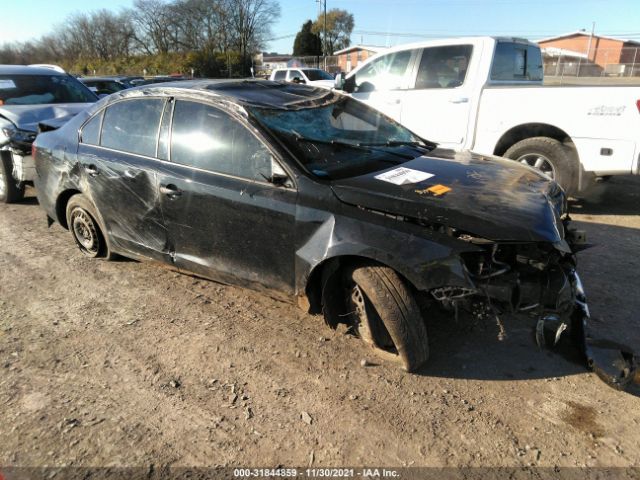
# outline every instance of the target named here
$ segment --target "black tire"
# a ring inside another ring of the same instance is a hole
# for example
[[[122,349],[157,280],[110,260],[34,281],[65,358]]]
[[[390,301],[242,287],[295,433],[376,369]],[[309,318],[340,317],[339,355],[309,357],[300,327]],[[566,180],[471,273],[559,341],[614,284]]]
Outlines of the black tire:
[[[24,196],[25,187],[23,183],[16,182],[13,176],[13,166],[10,153],[8,152],[0,152],[0,203],[13,203],[21,201]]]
[[[363,332],[361,327],[360,333],[364,340],[376,347],[387,350],[391,347],[397,351],[405,369],[409,372],[415,371],[427,362],[429,355],[428,338],[425,324],[414,296],[408,287],[395,271],[390,268],[379,265],[367,265],[353,268],[347,271],[347,284],[348,293],[352,292],[352,288],[358,289],[363,297],[367,321],[367,325]]]
[[[504,153],[504,157],[528,164],[550,175],[565,191],[569,195],[577,194],[580,167],[577,153],[574,148],[559,141],[548,137],[534,137],[522,140],[513,145]],[[534,165],[538,162],[542,163],[540,167]]]
[[[108,260],[112,259],[113,255],[110,250],[108,242],[103,232],[105,231],[99,219],[100,218],[93,204],[83,194],[76,194],[69,199],[66,209],[66,218],[68,227],[76,244],[82,253],[91,258],[102,258]]]

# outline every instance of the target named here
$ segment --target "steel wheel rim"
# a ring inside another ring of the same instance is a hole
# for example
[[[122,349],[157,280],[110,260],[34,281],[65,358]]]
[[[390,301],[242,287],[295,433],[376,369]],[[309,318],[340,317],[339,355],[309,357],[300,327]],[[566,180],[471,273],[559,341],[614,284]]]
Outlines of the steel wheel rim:
[[[72,211],[72,230],[76,241],[81,249],[87,253],[93,256],[97,255],[99,251],[100,245],[98,234],[93,220],[87,212],[79,208]]]
[[[538,153],[527,153],[517,158],[516,161],[529,166],[543,173],[552,179],[555,179],[555,169],[553,165],[549,159],[545,155]]]
[[[354,309],[353,314],[354,323],[353,327],[360,338],[361,338],[367,343],[372,345],[375,343],[373,337],[369,323],[364,294],[358,285],[355,283],[351,289],[349,299],[351,304]]]

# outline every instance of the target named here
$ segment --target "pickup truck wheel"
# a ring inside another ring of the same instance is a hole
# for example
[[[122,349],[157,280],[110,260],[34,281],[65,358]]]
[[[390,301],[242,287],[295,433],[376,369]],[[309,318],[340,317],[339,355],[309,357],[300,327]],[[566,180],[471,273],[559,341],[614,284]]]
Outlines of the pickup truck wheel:
[[[352,268],[346,272],[347,311],[351,313],[353,328],[365,342],[379,349],[397,352],[406,370],[412,372],[425,364],[429,356],[428,341],[426,327],[415,298],[403,280],[390,268],[379,265],[369,265]]]
[[[23,183],[17,183],[13,177],[13,165],[10,156],[5,153],[7,152],[0,152],[0,203],[13,203],[18,202],[23,199],[25,187]]]
[[[577,190],[579,173],[579,162],[574,149],[557,140],[546,137],[533,137],[518,142],[512,146],[505,152],[504,157],[512,159],[540,170],[561,185],[567,194],[575,194]]]
[[[77,194],[70,199],[67,205],[66,214],[67,224],[75,242],[83,254],[91,258],[103,258],[109,260],[113,258],[103,232],[104,230],[98,220],[99,217],[93,204],[82,194]]]

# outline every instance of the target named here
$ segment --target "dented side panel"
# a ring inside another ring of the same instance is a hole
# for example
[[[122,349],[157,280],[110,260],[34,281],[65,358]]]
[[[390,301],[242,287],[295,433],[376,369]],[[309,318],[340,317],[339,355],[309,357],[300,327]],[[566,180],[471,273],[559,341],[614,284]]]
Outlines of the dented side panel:
[[[158,179],[154,167],[155,160],[93,146],[80,144],[77,155],[80,190],[90,197],[102,216],[114,250],[145,256],[164,261],[168,255],[167,244],[167,233],[160,209],[158,190]]]

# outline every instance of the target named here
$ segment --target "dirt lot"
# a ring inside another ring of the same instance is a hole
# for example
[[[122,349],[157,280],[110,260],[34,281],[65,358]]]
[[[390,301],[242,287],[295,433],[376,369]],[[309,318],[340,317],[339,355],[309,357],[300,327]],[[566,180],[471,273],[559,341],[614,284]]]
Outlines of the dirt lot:
[[[534,345],[530,319],[506,319],[508,339],[499,343],[495,325],[437,319],[429,320],[432,362],[420,375],[405,375],[395,364],[377,359],[361,341],[328,329],[320,318],[303,314],[297,308],[248,291],[185,276],[157,265],[124,260],[110,263],[82,258],[67,232],[55,224],[50,230],[33,196],[23,204],[0,207],[0,465],[39,466],[219,466],[368,466],[640,466],[640,397],[615,391],[587,372],[576,356],[540,351]],[[580,269],[600,334],[627,343],[640,353],[640,297],[636,288],[640,266],[640,179],[618,178],[595,191],[596,201],[573,204],[574,216],[597,246],[581,254]],[[365,357],[374,365],[360,366]]]

